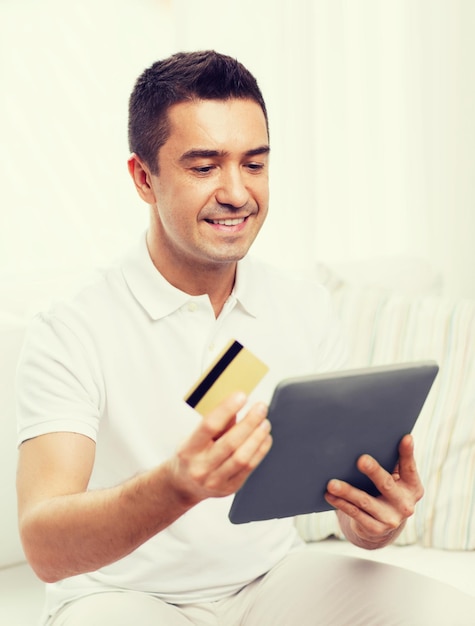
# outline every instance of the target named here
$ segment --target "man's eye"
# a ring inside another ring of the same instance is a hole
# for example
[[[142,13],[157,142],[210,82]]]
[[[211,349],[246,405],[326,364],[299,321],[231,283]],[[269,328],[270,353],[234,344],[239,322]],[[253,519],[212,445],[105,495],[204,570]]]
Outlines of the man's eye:
[[[208,165],[206,166],[197,166],[192,168],[194,172],[198,173],[199,174],[207,174],[212,171],[212,169],[215,167],[212,165]]]
[[[258,172],[264,169],[264,167],[265,167],[263,163],[251,162],[252,163],[247,163],[246,167],[250,170],[256,172]]]

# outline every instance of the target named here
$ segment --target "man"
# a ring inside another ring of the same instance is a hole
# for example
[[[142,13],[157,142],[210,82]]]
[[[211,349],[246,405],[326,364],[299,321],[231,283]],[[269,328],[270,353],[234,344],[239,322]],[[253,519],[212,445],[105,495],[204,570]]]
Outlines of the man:
[[[473,609],[469,598],[419,578],[417,596],[412,574],[402,576],[393,568],[355,569],[354,561],[319,555],[302,548],[291,519],[234,526],[226,518],[232,496],[267,453],[272,443],[265,406],[278,379],[341,366],[344,354],[331,313],[328,295],[319,286],[286,278],[245,256],[265,220],[268,207],[269,136],[266,108],[255,79],[239,62],[214,52],[178,54],[153,65],[138,79],[130,100],[129,137],[131,152],[128,169],[140,197],[151,207],[147,236],[115,267],[80,292],[72,301],[60,304],[34,321],[26,343],[18,375],[20,440],[18,476],[19,524],[26,555],[37,574],[48,583],[44,623],[57,626],[93,624],[128,625],[242,624],[248,626],[311,624],[375,624],[436,622],[448,600]],[[401,441],[398,471],[391,476],[367,455],[358,460],[359,468],[378,486],[382,497],[374,498],[336,479],[328,485],[327,500],[336,508],[345,535],[356,544],[371,549],[387,545],[397,536],[423,492],[414,462],[412,438],[408,436]],[[249,399],[237,391],[203,419],[183,402],[183,396],[229,339],[236,337],[270,366],[270,372]],[[453,624],[453,607],[440,623]],[[296,220],[296,206],[289,217]]]

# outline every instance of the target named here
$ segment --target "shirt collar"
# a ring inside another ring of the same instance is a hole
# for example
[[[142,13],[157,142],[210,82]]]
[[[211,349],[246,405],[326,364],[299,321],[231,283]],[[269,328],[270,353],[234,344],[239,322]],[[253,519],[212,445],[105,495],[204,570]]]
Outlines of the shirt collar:
[[[260,297],[259,296],[259,289],[255,279],[254,266],[254,262],[251,257],[247,256],[238,262],[235,282],[233,294],[237,301],[248,314],[254,317],[258,317]]]
[[[136,299],[147,312],[152,319],[157,320],[171,314],[195,297],[188,294],[178,289],[169,283],[155,267],[149,254],[146,242],[146,235],[144,235],[136,246],[126,256],[122,264],[122,272],[125,280],[130,290]],[[252,260],[246,257],[238,263],[235,285],[231,297],[236,300],[245,312],[255,317],[258,310],[258,294],[252,280]]]

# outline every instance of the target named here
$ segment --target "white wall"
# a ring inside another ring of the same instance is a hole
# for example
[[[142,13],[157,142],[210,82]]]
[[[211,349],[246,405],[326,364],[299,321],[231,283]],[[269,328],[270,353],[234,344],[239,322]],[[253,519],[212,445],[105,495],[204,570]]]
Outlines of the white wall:
[[[82,0],[76,3],[57,0],[0,0],[0,80],[1,90],[0,135],[3,139],[0,154],[0,191],[1,213],[0,244],[0,271],[11,272],[60,267],[76,267],[105,262],[135,234],[145,230],[148,215],[146,206],[138,200],[127,173],[127,107],[129,94],[139,73],[155,60],[172,52],[172,32],[167,11],[156,0]]]
[[[407,255],[428,260],[444,274],[447,294],[475,296],[475,249],[471,242],[475,232],[475,75],[472,64],[475,57],[475,1],[466,0],[313,0],[208,1],[204,12],[201,4],[178,0],[174,4],[180,25],[180,45],[189,49],[213,46],[240,57],[258,75],[270,109],[272,154],[272,214],[257,249],[278,263],[308,265],[316,259],[348,261],[370,257]]]
[[[0,275],[29,269],[102,263],[146,227],[147,212],[136,197],[126,172],[126,112],[128,95],[139,72],[153,61],[178,49],[215,48],[240,58],[258,77],[269,107],[272,149],[271,214],[255,252],[280,264],[309,267],[317,260],[346,260],[385,255],[409,255],[428,259],[444,272],[448,294],[475,296],[475,253],[471,242],[475,229],[475,128],[474,115],[475,2],[468,0],[209,0],[200,3],[189,0],[83,0],[79,4],[55,0],[1,0],[0,5],[0,134],[3,144],[0,159]]]
[[[470,0],[386,0],[382,2],[361,0],[353,3],[316,3],[322,7],[315,37],[318,41],[316,81],[318,129],[315,136],[318,154],[316,166],[317,178],[318,246],[323,257],[356,257],[374,254],[409,254],[428,258],[444,272],[448,293],[475,296],[475,252],[471,241],[475,233],[475,120],[475,77],[473,61],[475,57],[475,3]]]

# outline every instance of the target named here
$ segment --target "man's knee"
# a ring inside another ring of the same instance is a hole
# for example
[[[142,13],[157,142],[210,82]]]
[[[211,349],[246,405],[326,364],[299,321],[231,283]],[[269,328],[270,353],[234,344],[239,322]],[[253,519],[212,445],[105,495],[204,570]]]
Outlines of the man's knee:
[[[151,595],[138,592],[108,592],[89,595],[68,603],[57,612],[48,622],[48,626],[103,626],[130,626],[134,624],[142,626],[159,626],[163,624],[167,626],[189,626],[189,622],[182,616],[176,608]]]

